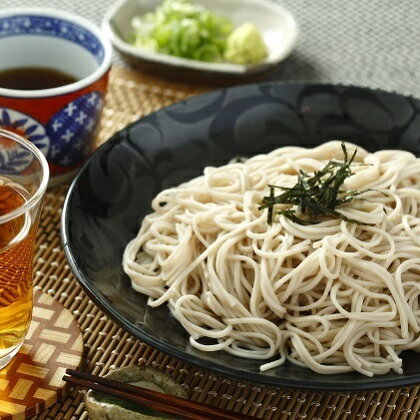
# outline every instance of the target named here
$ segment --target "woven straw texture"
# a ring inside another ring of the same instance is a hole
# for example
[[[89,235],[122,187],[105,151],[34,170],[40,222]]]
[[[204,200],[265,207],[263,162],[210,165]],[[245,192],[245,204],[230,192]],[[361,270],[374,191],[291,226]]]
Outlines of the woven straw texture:
[[[357,395],[292,392],[247,385],[199,371],[169,357],[141,343],[122,330],[105,316],[86,296],[71,274],[60,246],[59,229],[60,213],[67,187],[60,187],[47,194],[38,240],[35,280],[38,286],[58,299],[73,312],[84,334],[86,360],[86,368],[98,374],[104,374],[114,367],[137,363],[145,363],[168,371],[187,388],[192,399],[269,419],[345,420],[352,419],[386,420],[393,419],[420,419],[420,393],[418,387],[387,392],[362,393]],[[301,30],[301,37],[296,49],[271,78],[282,80],[305,80],[352,84],[381,88],[419,96],[418,70],[420,66],[420,49],[416,44],[420,36],[420,9],[418,0],[350,0],[277,0],[295,15]],[[188,96],[202,92],[205,88],[173,85],[117,67],[113,72],[97,143],[107,139],[113,133],[141,116]],[[106,10],[116,0],[0,0],[0,8],[23,6],[38,6],[58,8],[78,13],[99,24]],[[41,419],[88,419],[82,403],[83,393],[73,390],[66,399],[37,417]],[[113,63],[123,64],[116,55]]]
[[[349,419],[390,420],[412,420],[420,418],[420,396],[419,387],[397,389],[385,392],[362,393],[358,394],[298,392],[263,387],[256,384],[247,384],[198,370],[157,351],[132,337],[105,316],[103,312],[93,304],[82,290],[71,273],[60,245],[59,230],[61,211],[67,186],[62,186],[48,191],[41,221],[37,244],[35,275],[36,287],[43,289],[69,309],[77,320],[83,333],[85,346],[85,369],[101,376],[116,367],[139,363],[159,368],[168,372],[188,390],[191,399],[230,409],[240,414],[245,413],[266,419],[345,420]],[[127,69],[114,67],[97,142],[102,143],[115,132],[136,119],[180,99],[202,92],[205,88],[196,87],[192,88],[186,85],[172,85]],[[84,391],[72,390],[65,399],[36,418],[40,419],[88,419],[83,403]]]

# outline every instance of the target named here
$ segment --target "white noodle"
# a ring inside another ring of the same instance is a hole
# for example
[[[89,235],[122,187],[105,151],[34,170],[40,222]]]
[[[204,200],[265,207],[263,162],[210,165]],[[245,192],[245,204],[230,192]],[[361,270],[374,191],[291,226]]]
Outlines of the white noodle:
[[[259,210],[259,204],[268,192],[268,184],[291,186],[295,184],[300,169],[310,172],[320,169],[332,158],[342,159],[341,142],[328,142],[314,149],[284,147],[265,155],[256,156],[242,163],[232,163],[218,168],[208,167],[202,176],[180,186],[162,191],[152,202],[153,212],[145,217],[138,235],[127,245],[123,259],[124,270],[130,277],[134,289],[149,296],[149,305],[158,306],[167,303],[172,313],[189,333],[191,345],[203,351],[222,350],[241,357],[266,360],[260,370],[266,370],[282,364],[287,360],[320,373],[335,373],[355,370],[369,376],[395,371],[402,374],[402,361],[398,355],[405,349],[420,349],[420,159],[405,151],[382,151],[371,154],[359,147],[353,168],[355,174],[343,185],[347,189],[374,189],[338,208],[342,214],[364,224],[353,224],[337,218],[324,219],[316,224],[302,226],[281,215],[271,225],[267,225],[267,210]],[[346,144],[350,156],[356,146]]]

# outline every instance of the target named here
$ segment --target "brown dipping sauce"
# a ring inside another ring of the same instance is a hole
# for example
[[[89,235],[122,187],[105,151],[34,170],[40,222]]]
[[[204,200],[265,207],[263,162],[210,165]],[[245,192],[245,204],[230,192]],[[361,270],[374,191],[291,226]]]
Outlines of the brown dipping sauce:
[[[78,79],[68,74],[55,69],[38,67],[23,67],[19,68],[16,68],[0,71],[0,87],[3,88],[19,90],[38,90],[54,88],[64,86],[76,82]]]

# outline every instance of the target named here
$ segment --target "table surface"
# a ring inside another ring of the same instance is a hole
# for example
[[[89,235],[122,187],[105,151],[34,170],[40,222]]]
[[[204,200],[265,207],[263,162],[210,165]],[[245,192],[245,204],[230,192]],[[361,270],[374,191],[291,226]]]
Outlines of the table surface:
[[[296,49],[275,75],[277,80],[304,80],[340,83],[382,88],[420,97],[420,86],[418,72],[420,65],[420,49],[417,44],[420,37],[420,6],[418,0],[277,0],[294,14],[301,30],[301,36]],[[116,0],[0,0],[0,10],[6,7],[39,6],[58,8],[77,13],[99,24],[106,10]]]
[[[192,399],[269,419],[348,420],[363,418],[371,420],[414,420],[420,417],[420,391],[417,387],[352,395],[345,393],[314,393],[272,389],[244,384],[200,371],[165,355],[132,338],[103,314],[86,296],[69,271],[60,244],[59,228],[61,208],[66,190],[65,186],[48,192],[40,225],[35,260],[35,287],[45,290],[66,306],[78,321],[84,336],[86,369],[101,375],[116,367],[134,363],[146,364],[165,370],[186,387]],[[420,7],[417,0],[353,0],[345,2],[341,0],[281,0],[282,4],[293,12],[301,29],[301,37],[296,49],[288,60],[283,63],[273,77],[279,80],[302,80],[354,84],[391,90],[420,97],[420,86],[417,82],[416,71],[420,66],[420,48],[415,48],[414,42],[420,38]],[[165,82],[119,67],[113,69],[98,140],[103,142],[115,131],[124,127],[127,123],[180,99],[202,92],[202,88]],[[19,6],[38,6],[58,8],[78,13],[99,24],[106,10],[114,0],[0,0],[0,9]],[[88,418],[83,403],[83,393],[75,389],[63,400],[37,418],[51,420],[60,419],[71,420]],[[123,65],[122,61],[115,55],[114,64]]]

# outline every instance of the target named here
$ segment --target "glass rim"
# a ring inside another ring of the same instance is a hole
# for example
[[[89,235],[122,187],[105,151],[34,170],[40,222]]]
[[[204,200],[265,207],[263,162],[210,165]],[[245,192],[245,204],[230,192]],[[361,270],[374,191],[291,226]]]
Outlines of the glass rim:
[[[46,159],[42,152],[32,143],[21,136],[6,130],[0,128],[0,138],[5,137],[18,143],[32,153],[40,163],[42,171],[42,176],[40,184],[34,194],[23,204],[19,207],[4,215],[0,216],[0,224],[10,221],[24,214],[38,204],[42,198],[48,186],[49,174],[49,167]]]

